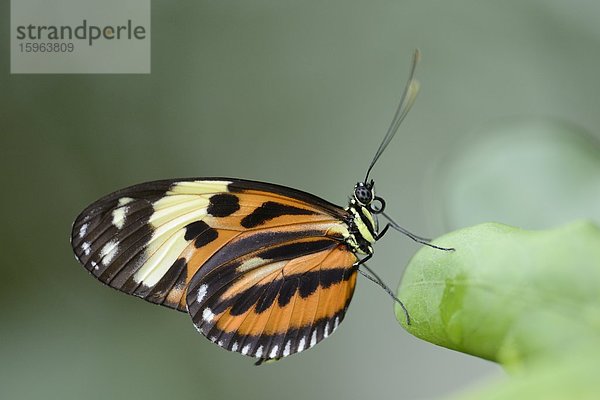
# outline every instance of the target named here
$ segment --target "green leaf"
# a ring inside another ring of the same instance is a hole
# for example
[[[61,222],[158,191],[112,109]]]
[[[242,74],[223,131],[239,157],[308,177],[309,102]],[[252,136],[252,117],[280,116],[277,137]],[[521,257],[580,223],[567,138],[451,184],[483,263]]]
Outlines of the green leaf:
[[[501,363],[509,370],[518,374],[542,371],[535,378],[544,381],[544,374],[556,374],[556,367],[566,368],[573,361],[573,368],[565,369],[573,377],[582,375],[572,373],[583,365],[594,365],[596,373],[600,373],[600,293],[600,228],[592,222],[577,222],[556,229],[541,231],[528,231],[500,224],[488,223],[452,232],[436,240],[435,245],[456,248],[455,252],[446,252],[424,247],[410,260],[398,292],[398,297],[404,301],[411,315],[412,324],[407,327],[402,308],[396,307],[397,320],[413,335],[438,345]],[[525,379],[525,386],[534,384],[535,380]],[[593,363],[588,358],[593,354]]]

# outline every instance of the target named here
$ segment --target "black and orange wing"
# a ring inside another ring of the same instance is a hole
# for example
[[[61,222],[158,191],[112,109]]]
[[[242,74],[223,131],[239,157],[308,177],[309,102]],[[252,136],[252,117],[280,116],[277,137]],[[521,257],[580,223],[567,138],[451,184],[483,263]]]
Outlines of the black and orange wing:
[[[197,329],[212,341],[229,350],[262,359],[279,359],[312,347],[335,331],[342,320],[354,292],[357,270],[354,265],[357,260],[356,256],[337,240],[324,236],[289,237],[289,232],[269,234],[269,238],[264,240],[265,233],[251,232],[227,245],[201,268],[191,281],[187,296],[188,310]],[[231,257],[236,252],[239,256]]]
[[[338,247],[337,252],[345,252],[348,260],[356,258],[342,243],[348,235],[347,222],[348,216],[345,210],[308,193],[281,186],[249,181],[219,178],[194,178],[192,179],[156,181],[133,186],[113,193],[92,204],[81,213],[73,225],[71,241],[77,259],[100,281],[114,288],[158,304],[184,311],[188,308],[186,293],[197,298],[202,284],[190,285],[192,279],[213,279],[223,272],[218,267],[208,275],[205,266],[220,260],[225,265],[231,265],[231,260],[242,260],[261,250],[318,238]],[[298,247],[287,247],[287,260],[301,259],[310,255]],[[301,264],[307,271],[321,267],[308,262],[295,262],[297,270]],[[268,270],[273,265],[265,264],[254,269]],[[248,245],[253,240],[257,245]]]

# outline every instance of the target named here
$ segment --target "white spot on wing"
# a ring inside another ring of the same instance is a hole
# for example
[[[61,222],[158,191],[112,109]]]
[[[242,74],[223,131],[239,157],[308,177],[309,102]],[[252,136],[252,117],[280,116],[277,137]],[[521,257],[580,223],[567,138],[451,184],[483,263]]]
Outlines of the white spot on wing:
[[[205,308],[203,311],[202,316],[203,320],[207,322],[211,322],[215,316],[215,315],[210,308]]]
[[[201,303],[205,296],[206,296],[208,287],[206,284],[202,284],[198,290],[197,298],[197,302],[200,303]]]
[[[257,350],[255,356],[257,358],[261,358],[263,353],[263,347],[261,344]]]
[[[313,347],[317,342],[317,330],[316,327],[312,334],[310,345],[310,347]]]
[[[270,358],[275,358],[277,357],[278,349],[279,351],[278,345],[275,345],[272,349],[269,355]]]
[[[89,256],[91,251],[91,247],[89,243],[88,242],[84,242],[83,244],[82,242],[81,248],[86,256]]]
[[[328,337],[330,332],[329,333],[330,325],[329,327],[329,322],[327,322],[324,329],[324,338],[327,338]]]
[[[92,260],[90,263],[94,270],[98,270],[99,268],[99,267],[96,262]]]
[[[221,340],[219,340],[217,344],[218,346],[222,347],[224,346],[224,342]]]
[[[113,260],[116,255],[118,251],[118,243],[116,240],[112,240],[107,243],[106,244],[102,249],[100,253],[100,257],[102,258],[102,264],[107,265]]]
[[[300,352],[304,350],[305,349],[306,341],[306,337],[303,336],[300,340],[299,343],[298,348],[298,352]]]
[[[283,357],[290,355],[291,351],[291,340],[288,340],[288,341],[285,346],[284,349],[283,353]]]
[[[87,222],[80,227],[79,233],[79,237],[82,238],[87,232],[88,226]]]
[[[336,330],[338,328],[339,324],[339,316],[337,316],[334,322],[334,325],[333,330]]]
[[[128,204],[134,200],[133,198],[128,197],[124,197],[120,199],[119,198],[118,205],[121,206]]]
[[[125,223],[125,220],[129,207],[120,207],[113,210],[112,215],[112,224],[118,229],[122,229]]]
[[[231,348],[231,351],[235,351],[233,352],[237,351],[238,347],[239,347],[238,342],[234,342]]]
[[[250,344],[248,344],[242,348],[241,354],[246,355],[248,354],[250,348]]]

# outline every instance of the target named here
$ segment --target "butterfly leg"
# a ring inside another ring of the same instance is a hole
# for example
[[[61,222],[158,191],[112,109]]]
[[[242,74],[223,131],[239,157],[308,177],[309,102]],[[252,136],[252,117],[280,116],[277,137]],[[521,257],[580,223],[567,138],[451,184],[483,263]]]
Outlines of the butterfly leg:
[[[389,223],[376,235],[375,240],[377,241],[381,239],[384,236],[391,226]]]
[[[406,319],[407,325],[411,325],[411,321],[410,316],[407,309],[401,300],[396,297],[393,292],[382,280],[376,273],[365,264],[361,264],[369,273],[366,272],[360,269],[357,270],[368,279],[377,284],[381,287],[387,292],[390,297],[400,305],[404,312]]]
[[[367,254],[367,255],[353,264],[354,269],[358,271],[358,267],[362,265],[367,261],[372,258],[373,254]]]

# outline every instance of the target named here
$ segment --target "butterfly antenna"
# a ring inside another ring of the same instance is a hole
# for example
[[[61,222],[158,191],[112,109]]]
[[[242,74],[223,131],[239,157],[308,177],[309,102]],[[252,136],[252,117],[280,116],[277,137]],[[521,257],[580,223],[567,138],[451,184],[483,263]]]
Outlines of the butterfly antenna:
[[[407,325],[411,325],[411,321],[410,316],[407,309],[403,303],[396,297],[392,291],[382,280],[376,273],[365,264],[361,264],[359,268],[359,272],[368,279],[377,284],[385,290],[392,299],[400,305],[404,312],[406,319]],[[370,274],[360,269],[360,267],[364,267]]]
[[[389,226],[407,236],[414,241],[439,250],[448,251],[454,251],[454,248],[449,248],[441,247],[431,244],[431,239],[424,238],[416,235],[403,228],[396,222],[387,214],[384,212],[380,212],[389,222]]]
[[[381,155],[394,137],[401,123],[408,113],[415,101],[419,90],[419,82],[414,78],[416,67],[420,59],[420,51],[415,49],[413,60],[408,81],[391,123],[379,147],[376,152],[370,165],[367,170],[365,181],[366,183],[373,167]]]

